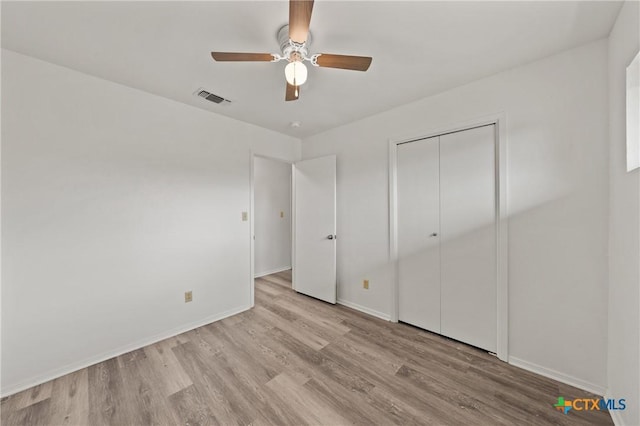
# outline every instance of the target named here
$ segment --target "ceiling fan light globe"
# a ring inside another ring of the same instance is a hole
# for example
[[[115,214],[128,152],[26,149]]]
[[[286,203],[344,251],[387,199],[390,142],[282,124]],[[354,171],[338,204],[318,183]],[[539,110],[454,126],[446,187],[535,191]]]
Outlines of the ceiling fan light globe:
[[[288,83],[295,86],[300,86],[306,82],[307,78],[307,68],[302,62],[298,61],[293,61],[288,64],[285,68],[285,77]]]

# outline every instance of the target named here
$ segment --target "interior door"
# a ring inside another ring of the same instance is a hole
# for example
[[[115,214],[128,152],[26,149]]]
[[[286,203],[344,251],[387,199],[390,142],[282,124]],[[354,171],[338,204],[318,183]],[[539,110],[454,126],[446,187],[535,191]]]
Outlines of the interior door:
[[[336,303],[336,159],[334,155],[296,162],[294,166],[294,250],[293,283],[296,291],[330,303]]]
[[[497,347],[496,252],[496,196],[495,173],[495,126],[491,125],[440,136],[440,181],[442,190],[440,199],[441,219],[441,330],[442,334],[495,353]]]
[[[440,230],[439,215],[439,136],[399,145],[397,149],[397,198],[398,252],[399,306],[399,320],[440,334],[440,260],[439,237]]]

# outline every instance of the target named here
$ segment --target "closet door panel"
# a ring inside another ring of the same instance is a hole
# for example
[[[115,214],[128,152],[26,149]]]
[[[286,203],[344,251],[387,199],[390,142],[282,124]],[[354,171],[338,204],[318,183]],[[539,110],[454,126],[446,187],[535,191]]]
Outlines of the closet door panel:
[[[439,232],[439,150],[438,137],[398,145],[397,153],[397,195],[399,310],[399,320],[435,332],[440,332],[440,305]]]
[[[441,330],[442,334],[484,349],[495,352],[497,327],[496,318],[496,246],[495,236],[496,216],[495,165],[495,130],[493,125],[440,136],[441,230]]]

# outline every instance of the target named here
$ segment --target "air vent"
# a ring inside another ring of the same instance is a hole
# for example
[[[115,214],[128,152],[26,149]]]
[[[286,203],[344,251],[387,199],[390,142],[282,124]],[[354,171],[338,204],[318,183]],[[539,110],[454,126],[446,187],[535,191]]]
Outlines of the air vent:
[[[230,103],[231,101],[222,97],[219,96],[211,93],[203,89],[198,89],[194,94],[199,97],[203,98],[211,102],[218,104],[223,104]]]

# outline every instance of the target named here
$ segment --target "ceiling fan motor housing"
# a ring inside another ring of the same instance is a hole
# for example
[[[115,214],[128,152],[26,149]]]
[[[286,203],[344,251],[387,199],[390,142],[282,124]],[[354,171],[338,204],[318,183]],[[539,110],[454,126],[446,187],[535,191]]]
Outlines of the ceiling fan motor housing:
[[[299,60],[301,61],[309,58],[308,54],[309,52],[308,48],[311,43],[311,32],[308,33],[306,42],[302,43],[296,43],[289,38],[289,25],[285,25],[277,32],[277,37],[283,57],[290,61],[295,60]]]

